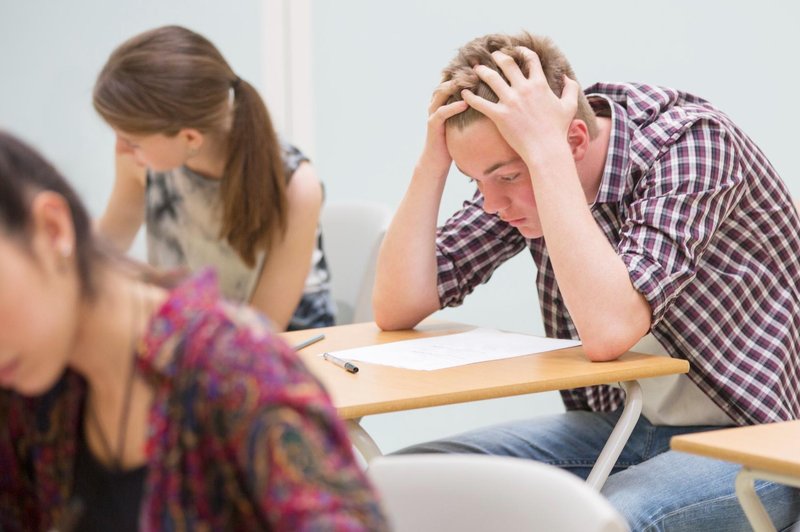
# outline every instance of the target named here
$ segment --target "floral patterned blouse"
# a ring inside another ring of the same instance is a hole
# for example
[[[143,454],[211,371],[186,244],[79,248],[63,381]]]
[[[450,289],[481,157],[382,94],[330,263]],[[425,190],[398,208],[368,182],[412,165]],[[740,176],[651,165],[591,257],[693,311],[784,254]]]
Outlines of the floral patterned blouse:
[[[387,530],[375,492],[354,460],[346,433],[321,385],[280,338],[272,334],[265,319],[251,309],[220,301],[215,274],[206,270],[175,289],[152,319],[140,346],[137,369],[155,389],[146,446],[147,472],[139,520],[140,530]],[[27,398],[3,389],[0,395],[0,529],[6,532],[48,530],[62,522],[70,500],[87,383],[69,369],[51,391],[38,398]]]

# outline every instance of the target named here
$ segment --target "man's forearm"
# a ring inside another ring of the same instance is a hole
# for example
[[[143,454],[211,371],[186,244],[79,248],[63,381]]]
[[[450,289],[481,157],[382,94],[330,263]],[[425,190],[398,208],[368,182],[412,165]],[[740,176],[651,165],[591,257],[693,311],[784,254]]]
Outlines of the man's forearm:
[[[438,212],[446,176],[428,175],[422,165],[418,165],[407,191],[393,219],[382,244],[377,263],[376,280],[373,295],[373,305],[376,322],[383,329],[397,329],[410,328],[439,308],[435,243]]]
[[[548,251],[561,293],[589,357],[595,360],[612,360],[626,350],[648,331],[651,317],[649,304],[633,286],[625,265],[596,223],[589,208],[566,144],[548,151],[549,155],[537,157],[531,164],[531,172],[540,219]]]

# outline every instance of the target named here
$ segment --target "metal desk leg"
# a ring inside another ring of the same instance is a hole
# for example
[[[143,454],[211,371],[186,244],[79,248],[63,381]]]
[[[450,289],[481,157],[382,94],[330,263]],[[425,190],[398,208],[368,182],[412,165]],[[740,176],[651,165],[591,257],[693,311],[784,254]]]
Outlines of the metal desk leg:
[[[639,418],[642,408],[642,391],[637,381],[628,381],[621,384],[626,392],[625,405],[623,411],[608,440],[600,454],[586,482],[591,487],[599,492],[607,479]]]
[[[756,479],[763,480],[800,488],[800,479],[796,477],[761,471],[743,467],[737,476],[735,481],[736,493],[745,514],[755,532],[775,532],[776,528],[755,491],[754,483]]]
[[[382,453],[377,445],[371,437],[360,424],[361,418],[345,420],[348,433],[354,445],[368,465],[374,457],[382,456]]]

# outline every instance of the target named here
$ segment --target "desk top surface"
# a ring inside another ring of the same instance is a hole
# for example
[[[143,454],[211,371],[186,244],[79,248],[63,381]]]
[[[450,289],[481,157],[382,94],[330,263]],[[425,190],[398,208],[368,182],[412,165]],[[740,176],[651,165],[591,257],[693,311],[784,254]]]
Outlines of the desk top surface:
[[[671,441],[671,449],[742,464],[747,467],[773,473],[800,477],[800,420],[767,424],[730,428],[673,437]]]
[[[591,362],[585,356],[581,346],[561,350],[431,371],[405,369],[358,362],[359,372],[353,375],[322,359],[321,353],[390,342],[464,332],[475,327],[459,323],[427,321],[412,330],[383,332],[372,322],[282,333],[282,337],[292,345],[318,333],[324,333],[326,338],[299,351],[301,357],[310,370],[323,382],[342,418],[351,419],[368,415],[539,392],[619,382],[688,372],[688,362],[667,357],[628,352],[614,362]]]

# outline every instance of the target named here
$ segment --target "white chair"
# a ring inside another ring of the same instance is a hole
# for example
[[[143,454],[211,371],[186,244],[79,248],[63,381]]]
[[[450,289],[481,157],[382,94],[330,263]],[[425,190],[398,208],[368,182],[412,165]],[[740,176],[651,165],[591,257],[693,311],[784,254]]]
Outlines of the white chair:
[[[331,275],[332,294],[337,306],[336,323],[343,324],[369,321],[373,319],[371,298],[375,274],[375,264],[379,248],[393,213],[389,207],[381,203],[365,201],[328,202],[323,208],[321,216],[324,249]]]
[[[483,455],[429,454],[377,457],[370,464],[368,473],[380,494],[390,523],[396,532],[476,532],[480,531],[613,532],[629,531],[629,527],[621,516],[605,499],[577,477],[555,467],[523,459]]]

